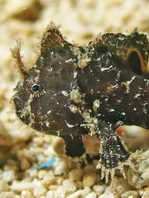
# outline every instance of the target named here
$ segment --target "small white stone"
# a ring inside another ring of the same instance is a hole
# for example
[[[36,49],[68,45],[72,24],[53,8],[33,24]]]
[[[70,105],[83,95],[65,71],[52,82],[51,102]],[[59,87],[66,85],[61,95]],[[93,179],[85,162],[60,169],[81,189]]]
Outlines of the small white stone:
[[[60,174],[64,173],[68,171],[68,167],[67,158],[57,158],[57,159],[54,163],[54,174],[57,175],[62,175]]]
[[[47,172],[46,170],[42,169],[38,171],[38,178],[41,179],[42,179],[46,176]]]
[[[51,185],[55,185],[56,183],[56,179],[53,175],[53,177],[47,177],[49,176],[45,177],[44,178],[41,183],[43,187],[47,188]]]
[[[15,171],[13,170],[7,170],[3,172],[3,179],[8,182],[11,182],[15,180],[16,179],[15,176]]]
[[[75,192],[77,188],[76,189],[76,184],[72,181],[69,179],[63,181],[63,186],[67,193],[74,193]]]
[[[6,191],[8,192],[1,192],[0,194],[0,198],[19,198],[17,195],[16,196],[14,192],[10,192]]]
[[[58,177],[56,177],[56,183],[61,186],[62,184],[63,186],[64,177],[60,176]]]
[[[96,194],[93,192],[91,193],[90,193],[85,197],[88,198],[96,198]]]
[[[47,190],[47,189],[41,186],[40,187],[36,187],[33,192],[33,194],[35,197],[39,197],[46,194]]]
[[[79,190],[74,193],[66,197],[69,198],[73,198],[82,197],[82,190]]]
[[[100,185],[95,185],[94,184],[93,189],[96,193],[98,196],[102,194],[104,192],[105,188],[104,186]]]
[[[125,193],[121,194],[121,198],[139,198],[140,197],[138,192],[136,191],[126,191],[128,192],[123,192]]]
[[[37,178],[38,173],[37,169],[29,169],[26,171],[29,176],[31,179],[36,178]]]
[[[59,187],[58,188],[55,192],[54,194],[54,198],[66,198],[66,190],[61,186]]]
[[[114,194],[112,193],[106,193],[104,194],[103,194],[97,198],[115,198]]]
[[[33,192],[27,191],[22,191],[21,194],[21,198],[34,198],[33,194],[31,193]]]
[[[37,185],[37,181],[36,180],[32,182],[22,182],[14,181],[10,187],[11,190],[14,191],[23,191],[24,190],[33,191],[33,190]]]
[[[54,198],[54,191],[48,191],[46,194],[45,198]]]
[[[86,195],[90,193],[91,191],[90,187],[85,187],[82,191],[82,195]]]

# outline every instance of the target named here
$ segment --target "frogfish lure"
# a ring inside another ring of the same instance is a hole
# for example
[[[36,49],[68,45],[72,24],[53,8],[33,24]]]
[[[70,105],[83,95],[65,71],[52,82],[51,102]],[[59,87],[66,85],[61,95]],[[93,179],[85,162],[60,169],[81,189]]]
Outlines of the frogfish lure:
[[[102,169],[104,177],[107,172],[111,172],[119,167],[127,161],[131,154],[126,147],[124,143],[115,131],[120,125],[137,125],[149,130],[149,70],[148,66],[149,46],[149,42],[145,34],[141,34],[135,29],[130,35],[109,33],[97,36],[94,40],[89,42],[86,46],[75,45],[68,42],[63,36],[59,30],[54,24],[50,24],[45,31],[41,40],[40,54],[32,68],[28,69],[23,63],[21,58],[19,45],[12,50],[13,57],[15,57],[18,67],[23,78],[17,85],[13,99],[17,116],[26,124],[39,131],[47,134],[59,136],[65,140],[66,146],[66,154],[73,157],[83,155],[86,149],[81,139],[86,135],[95,136],[100,140],[99,161],[97,167]]]

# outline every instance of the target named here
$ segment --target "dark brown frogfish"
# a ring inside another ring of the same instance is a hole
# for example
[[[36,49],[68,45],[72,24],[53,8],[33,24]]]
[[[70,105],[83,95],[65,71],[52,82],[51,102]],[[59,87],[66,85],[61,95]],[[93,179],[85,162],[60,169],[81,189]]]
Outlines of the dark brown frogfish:
[[[149,73],[148,69],[149,43],[146,35],[134,30],[130,35],[109,33],[97,36],[94,40],[89,42],[86,46],[75,45],[70,43],[63,37],[58,28],[51,24],[47,28],[43,35],[41,42],[40,54],[32,68],[28,69],[21,60],[20,49],[19,44],[13,51],[13,55],[17,62],[18,67],[23,78],[17,85],[13,99],[15,106],[16,113],[23,122],[38,131],[51,135],[55,135],[64,138],[66,145],[66,153],[71,156],[81,156],[85,151],[85,147],[82,141],[82,137],[86,135],[94,136],[100,139],[99,160],[98,166],[106,170],[111,170],[117,168],[120,163],[124,163],[131,155],[124,143],[120,138],[115,131],[120,125],[137,125],[149,129]]]

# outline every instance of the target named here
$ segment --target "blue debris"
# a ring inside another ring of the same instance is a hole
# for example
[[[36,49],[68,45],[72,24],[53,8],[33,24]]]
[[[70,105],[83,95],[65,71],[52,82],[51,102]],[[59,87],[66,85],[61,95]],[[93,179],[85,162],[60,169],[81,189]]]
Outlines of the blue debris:
[[[41,169],[48,168],[52,166],[56,160],[55,156],[54,158],[53,156],[49,161],[45,162],[44,162],[40,165],[39,166],[35,166],[36,169]]]

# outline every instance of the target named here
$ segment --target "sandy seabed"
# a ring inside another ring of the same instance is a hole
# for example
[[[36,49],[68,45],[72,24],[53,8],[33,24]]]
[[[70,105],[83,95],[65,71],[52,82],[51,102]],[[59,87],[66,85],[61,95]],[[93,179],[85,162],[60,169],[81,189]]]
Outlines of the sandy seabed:
[[[11,50],[16,44],[16,39],[21,39],[22,43],[22,54],[25,64],[30,67],[36,59],[37,55],[38,47],[42,34],[48,24],[52,21],[57,25],[61,25],[60,31],[67,37],[70,42],[78,44],[85,44],[99,33],[114,32],[130,33],[137,27],[140,32],[149,33],[149,0],[124,0],[83,0],[79,1],[75,0],[23,0],[19,1],[15,0],[0,0],[0,95],[0,187],[0,198],[66,198],[84,198],[120,198],[149,198],[149,148],[133,152],[133,160],[136,171],[130,167],[126,167],[126,173],[127,179],[124,179],[122,175],[118,174],[106,185],[104,181],[100,181],[100,171],[96,169],[95,163],[86,165],[82,168],[79,163],[73,159],[61,154],[64,147],[64,141],[60,138],[41,134],[26,126],[19,120],[15,114],[13,105],[11,101],[14,92],[13,90],[20,78],[11,55]],[[47,161],[53,157],[57,157],[52,167],[45,169],[38,170],[35,166],[39,165],[43,162]],[[149,135],[145,135],[148,142],[149,142]]]

